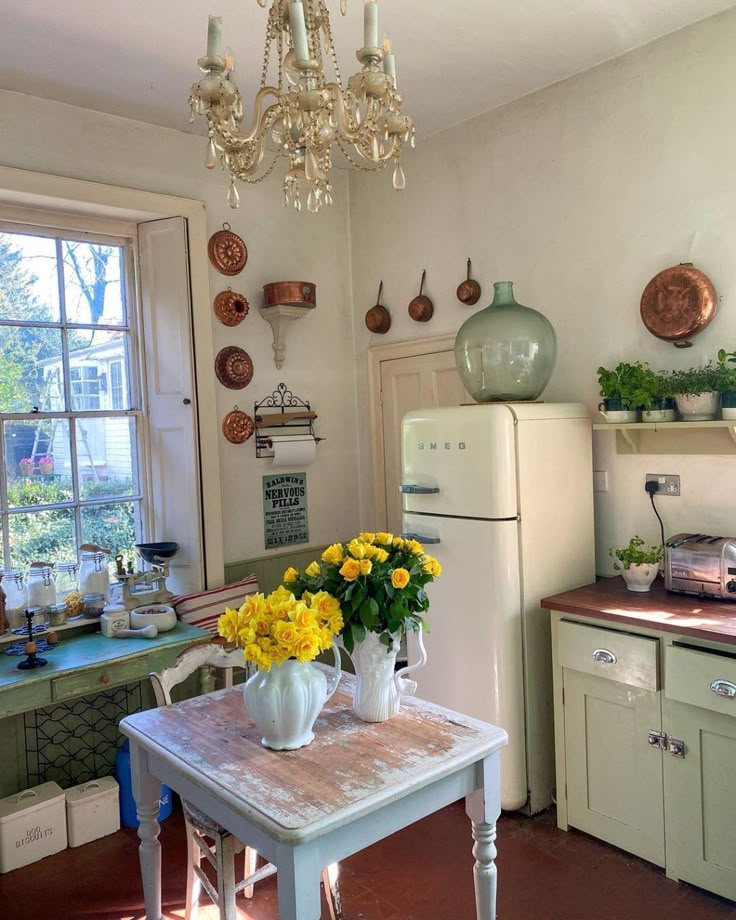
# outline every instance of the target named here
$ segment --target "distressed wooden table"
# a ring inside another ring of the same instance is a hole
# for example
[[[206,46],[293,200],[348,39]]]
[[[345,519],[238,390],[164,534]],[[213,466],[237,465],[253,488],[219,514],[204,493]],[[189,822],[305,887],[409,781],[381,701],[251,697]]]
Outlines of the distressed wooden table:
[[[500,812],[499,752],[509,739],[503,730],[417,699],[402,703],[402,712],[390,722],[371,724],[360,722],[351,712],[351,682],[348,678],[324,709],[316,724],[313,744],[293,752],[274,752],[261,746],[260,735],[248,715],[240,688],[222,691],[125,718],[119,727],[130,739],[133,786],[139,818],[140,858],[147,920],[162,920],[159,827],[156,818],[162,781],[277,865],[279,909],[282,920],[319,920],[321,869],[464,797],[472,828],[477,920],[494,920],[496,913],[496,822]]]

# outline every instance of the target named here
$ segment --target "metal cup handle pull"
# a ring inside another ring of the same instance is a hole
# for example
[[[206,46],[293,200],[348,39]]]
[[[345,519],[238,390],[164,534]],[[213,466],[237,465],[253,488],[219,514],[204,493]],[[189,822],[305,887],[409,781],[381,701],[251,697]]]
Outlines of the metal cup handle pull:
[[[592,656],[595,661],[606,664],[612,664],[616,663],[617,659],[615,654],[609,650],[601,648],[595,649]]]
[[[439,493],[440,489],[436,487],[426,487],[413,484],[400,484],[399,489],[400,493],[405,494],[435,494]]]
[[[433,537],[413,532],[402,532],[400,536],[402,539],[411,540],[415,540],[423,544],[429,545],[432,544],[439,544],[442,540],[438,537]]]
[[[710,686],[711,691],[722,697],[731,699],[736,698],[736,684],[728,680],[719,679],[712,682]]]

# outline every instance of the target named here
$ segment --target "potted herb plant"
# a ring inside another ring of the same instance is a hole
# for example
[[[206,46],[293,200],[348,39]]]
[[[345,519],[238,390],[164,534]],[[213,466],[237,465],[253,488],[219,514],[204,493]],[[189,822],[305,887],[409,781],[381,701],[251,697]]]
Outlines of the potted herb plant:
[[[674,397],[668,392],[668,376],[663,372],[648,371],[646,386],[649,394],[648,399],[641,405],[643,422],[659,422],[674,421],[676,417],[676,407]]]
[[[721,349],[718,353],[718,360],[721,371],[721,395],[722,419],[736,420],[736,351],[730,352]]]
[[[637,412],[639,407],[647,403],[650,398],[649,377],[652,373],[647,367],[639,362],[632,364],[621,362],[611,371],[603,367],[598,368],[598,381],[603,402],[598,407],[606,421],[622,423],[637,421]]]
[[[659,565],[663,557],[663,549],[662,545],[648,546],[638,534],[630,539],[628,546],[612,549],[608,552],[615,560],[613,567],[615,571],[620,571],[629,591],[640,593],[644,593],[649,591],[659,571]]]
[[[709,362],[704,366],[672,371],[667,378],[665,390],[675,398],[678,411],[684,421],[705,421],[714,419],[717,415],[720,403],[720,392],[723,387],[724,372],[721,366]]]

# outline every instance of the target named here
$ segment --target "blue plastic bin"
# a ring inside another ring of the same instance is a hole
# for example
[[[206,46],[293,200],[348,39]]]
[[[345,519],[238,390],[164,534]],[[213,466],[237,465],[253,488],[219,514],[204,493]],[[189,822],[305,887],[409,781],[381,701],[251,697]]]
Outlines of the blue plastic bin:
[[[132,792],[132,786],[129,742],[127,739],[115,755],[114,774],[120,788],[119,793],[119,799],[121,823],[124,827],[135,828],[139,826],[134,798]],[[160,822],[166,819],[171,813],[173,805],[173,796],[172,791],[167,785],[162,785],[158,821]]]

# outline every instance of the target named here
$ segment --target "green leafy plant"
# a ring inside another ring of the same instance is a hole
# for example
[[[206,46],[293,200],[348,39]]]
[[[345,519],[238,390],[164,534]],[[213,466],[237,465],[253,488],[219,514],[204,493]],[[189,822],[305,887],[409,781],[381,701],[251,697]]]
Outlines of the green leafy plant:
[[[616,560],[613,566],[615,571],[628,570],[632,565],[649,564],[659,564],[663,557],[663,549],[662,545],[650,546],[638,535],[634,535],[627,546],[609,550],[609,555]]]
[[[707,365],[681,370],[674,370],[665,375],[664,386],[666,392],[662,395],[673,396],[688,394],[695,395],[711,392],[722,392],[725,384],[724,368],[709,361]]]
[[[736,391],[736,351],[726,353],[725,349],[720,349],[717,356],[722,377],[720,392],[732,392]]]
[[[621,361],[612,371],[600,366],[597,372],[601,396],[605,399],[619,400],[626,409],[636,409],[640,407],[650,408],[654,396],[659,395],[656,391],[659,386],[659,376],[645,364],[638,362],[631,364]]]

